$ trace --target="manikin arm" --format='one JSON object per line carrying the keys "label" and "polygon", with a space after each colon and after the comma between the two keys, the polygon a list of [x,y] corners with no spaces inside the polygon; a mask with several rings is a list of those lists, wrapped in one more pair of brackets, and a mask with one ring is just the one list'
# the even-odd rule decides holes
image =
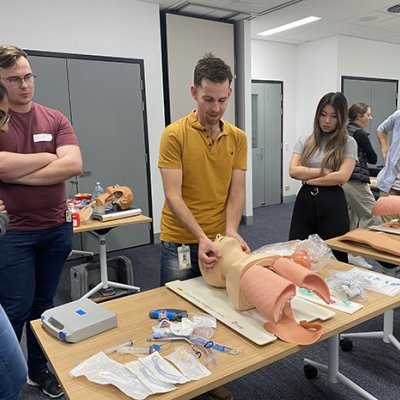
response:
{"label": "manikin arm", "polygon": [[220,257],[220,251],[216,245],[207,237],[203,230],[195,219],[192,213],[182,198],[182,169],[172,169],[162,168],[160,169],[166,201],[171,211],[175,217],[185,229],[195,237],[199,244],[199,261],[202,267],[206,269],[212,269],[218,261]]}
{"label": "manikin arm", "polygon": [[75,145],[66,145],[57,148],[57,159],[42,168],[24,176],[15,179],[7,180],[8,183],[20,184],[34,186],[43,186],[57,184],[62,182],[72,177],[73,176],[80,175],[82,171],[82,159],[79,147]]}

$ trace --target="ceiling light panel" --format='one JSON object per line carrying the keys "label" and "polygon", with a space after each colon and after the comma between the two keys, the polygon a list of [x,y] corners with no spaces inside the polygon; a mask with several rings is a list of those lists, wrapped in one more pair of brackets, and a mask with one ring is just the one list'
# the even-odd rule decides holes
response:
{"label": "ceiling light panel", "polygon": [[292,11],[288,9],[284,9],[286,10],[281,10],[264,16],[258,17],[252,20],[251,21],[252,31],[255,35],[259,32],[274,28],[291,22],[297,20],[304,18],[312,14],[299,14],[291,12]]}
{"label": "ceiling light panel", "polygon": [[257,33],[261,36],[267,36],[279,33],[288,30],[292,29],[311,23],[315,22],[320,20],[322,18],[315,16],[310,16],[305,18],[285,24],[259,33]]}
{"label": "ceiling light panel", "polygon": [[324,19],[324,24],[313,24],[305,25],[296,29],[283,32],[276,35],[284,35],[287,37],[300,37],[304,34],[308,38],[313,33],[317,39],[324,37],[340,35],[344,30],[353,28],[354,25],[347,23],[336,21],[327,21]]}

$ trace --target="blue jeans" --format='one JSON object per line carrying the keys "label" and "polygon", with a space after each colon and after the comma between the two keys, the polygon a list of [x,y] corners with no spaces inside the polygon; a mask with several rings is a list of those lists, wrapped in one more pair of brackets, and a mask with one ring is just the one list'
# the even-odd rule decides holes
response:
{"label": "blue jeans", "polygon": [[46,310],[53,307],[53,299],[61,274],[64,264],[72,248],[72,238],[73,232],[72,223],[65,223],[54,228],[32,231],[17,232],[13,231],[7,232],[0,242],[0,303],[4,308],[19,340],[21,339],[23,328],[26,323],[29,377],[34,377],[47,369],[47,360],[31,329],[29,321],[40,318],[41,314]]}
{"label": "blue jeans", "polygon": [[184,280],[200,276],[201,274],[198,264],[198,244],[189,244],[190,249],[191,267],[192,268],[179,270],[178,255],[177,248],[183,245],[181,244],[166,242],[161,241],[161,253],[160,283],[162,287],[165,283],[176,280]]}
{"label": "blue jeans", "polygon": [[27,366],[14,331],[1,305],[0,306],[0,388],[0,399],[5,400],[15,400],[19,398],[21,389],[26,381],[27,375]]}

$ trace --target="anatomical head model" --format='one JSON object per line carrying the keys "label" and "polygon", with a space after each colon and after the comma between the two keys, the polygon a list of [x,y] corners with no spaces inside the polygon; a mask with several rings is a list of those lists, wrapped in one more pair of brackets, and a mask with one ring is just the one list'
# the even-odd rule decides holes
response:
{"label": "anatomical head model", "polygon": [[255,308],[268,320],[264,325],[265,329],[287,342],[298,344],[309,344],[318,340],[322,333],[322,325],[301,320],[299,324],[294,320],[291,308],[290,301],[296,294],[296,285],[314,292],[323,299],[326,303],[330,303],[330,295],[328,287],[321,276],[291,260],[272,253],[263,253],[247,254],[242,251],[240,244],[235,238],[218,235],[214,242],[220,249],[223,255],[211,271],[200,270],[207,283],[216,287],[225,287],[229,298],[236,309],[242,311]]}
{"label": "anatomical head model", "polygon": [[126,210],[132,205],[134,198],[133,194],[130,188],[126,186],[119,186],[117,183],[116,185],[110,186],[106,188],[106,192],[95,199],[97,206],[103,206],[107,203],[111,203],[113,205],[117,205],[120,210]]}

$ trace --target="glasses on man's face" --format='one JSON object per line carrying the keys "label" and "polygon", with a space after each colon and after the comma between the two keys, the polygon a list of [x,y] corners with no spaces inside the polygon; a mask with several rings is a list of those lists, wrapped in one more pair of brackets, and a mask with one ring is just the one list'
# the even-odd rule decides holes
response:
{"label": "glasses on man's face", "polygon": [[2,111],[0,111],[0,128],[4,126],[8,121],[9,123],[10,118],[10,114],[6,113]]}
{"label": "glasses on man's face", "polygon": [[23,77],[13,77],[5,78],[5,79],[9,84],[12,87],[20,87],[24,81],[27,84],[31,84],[34,80],[36,77],[36,75],[32,73],[28,73],[30,74],[27,74]]}

